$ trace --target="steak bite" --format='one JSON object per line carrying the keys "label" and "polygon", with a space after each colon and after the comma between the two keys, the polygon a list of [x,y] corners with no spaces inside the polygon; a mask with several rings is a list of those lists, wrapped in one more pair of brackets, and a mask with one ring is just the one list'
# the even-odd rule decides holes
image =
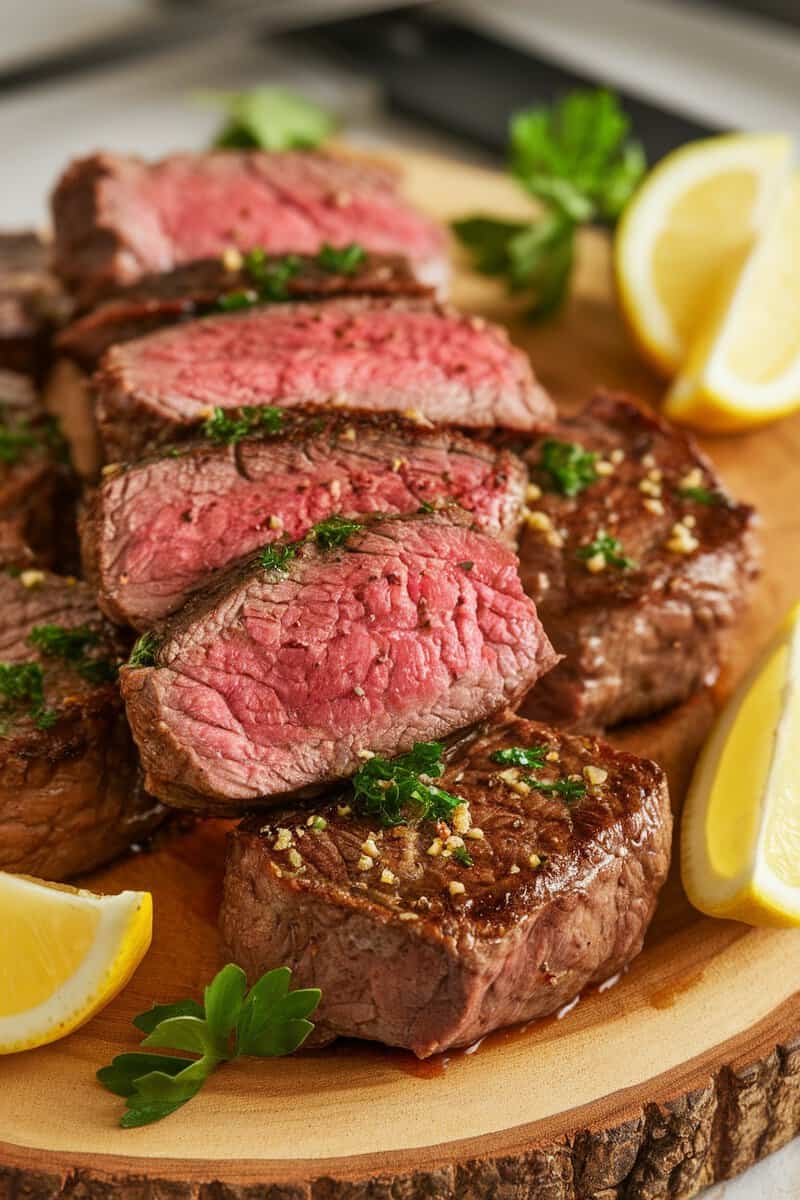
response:
{"label": "steak bite", "polygon": [[375,812],[365,816],[357,793],[328,797],[312,809],[284,807],[269,818],[251,816],[230,837],[220,925],[227,955],[254,980],[271,967],[289,965],[296,985],[322,988],[316,1036],[354,1036],[406,1047],[422,1058],[451,1047],[467,1046],[496,1028],[549,1015],[588,986],[614,976],[638,954],[669,864],[672,823],[666,781],[660,768],[589,737],[578,737],[511,716],[489,730],[435,782],[459,805],[439,824],[412,809],[403,814],[407,823],[383,828]]}
{"label": "steak bite", "polygon": [[750,506],[735,503],[725,492],[713,468],[689,437],[622,397],[600,394],[578,416],[561,420],[552,438],[537,440],[525,454],[534,488],[520,550],[522,580],[562,661],[525,702],[525,714],[581,728],[607,727],[657,712],[679,702],[717,678],[726,633],[744,608],[748,585],[756,574],[755,513]]}
{"label": "steak bite", "polygon": [[148,447],[171,442],[196,428],[215,407],[333,407],[365,413],[406,414],[424,422],[487,429],[498,425],[527,433],[548,426],[554,414],[549,397],[535,381],[526,355],[511,346],[504,330],[422,299],[364,299],[275,305],[207,318],[159,331],[109,350],[95,378],[99,424],[108,462],[128,461]]}
{"label": "steak bite", "polygon": [[30,546],[39,559],[50,564],[70,556],[74,549],[74,525],[69,526],[74,516],[71,476],[64,460],[65,450],[56,426],[39,403],[32,382],[22,374],[0,370],[0,520],[16,531],[17,538]]}
{"label": "steak bite", "polygon": [[65,301],[56,280],[49,270],[49,249],[36,233],[30,232],[0,234],[0,369],[39,376],[48,356],[48,342],[54,327],[64,314]]}
{"label": "steak bite", "polygon": [[[254,302],[260,295],[265,302],[293,299],[323,299],[339,295],[426,296],[431,291],[418,281],[406,259],[399,256],[365,254],[345,270],[332,255],[267,257],[257,272],[237,253],[221,259],[209,259],[191,263],[165,275],[148,275],[135,284],[120,288],[94,308],[73,320],[56,338],[56,348],[88,370],[93,369],[104,352],[111,347],[160,328],[195,317]],[[268,280],[268,289],[258,285],[262,276]]]}
{"label": "steak bite", "polygon": [[464,516],[441,513],[358,523],[335,517],[316,526],[304,542],[272,545],[233,566],[155,634],[145,634],[121,675],[123,697],[153,795],[179,806],[231,809],[249,802],[267,803],[354,774],[366,751],[400,754],[422,738],[447,738],[517,701],[556,660],[531,603],[522,593],[514,553],[497,539],[473,530]]}
{"label": "steak bite", "polygon": [[28,566],[16,575],[0,574],[0,869],[61,880],[89,870],[117,856],[162,821],[165,811],[143,790],[136,752],[128,729],[115,675],[125,647],[99,614],[88,586]]}
{"label": "steak bite", "polygon": [[271,255],[295,254],[314,255],[327,243],[339,249],[356,242],[372,253],[405,256],[421,283],[441,288],[447,280],[446,245],[443,230],[401,198],[394,172],[320,153],[304,152],[266,153],[228,150],[214,153],[176,154],[157,162],[103,153],[73,162],[60,179],[52,197],[56,270],[82,307],[92,304],[112,290],[156,273],[167,273],[197,260],[220,257],[233,246],[244,252],[259,247]]}
{"label": "steak bite", "polygon": [[477,527],[513,540],[519,524],[528,474],[515,455],[445,431],[422,432],[414,427],[386,420],[353,422],[333,416],[324,421],[272,410],[279,435],[237,438],[247,423],[215,419],[208,423],[208,438],[105,475],[89,502],[81,522],[84,566],[98,589],[100,606],[111,619],[143,630],[173,612],[216,571],[270,541],[301,538],[316,523],[338,513],[352,518],[371,513],[406,514],[451,500],[470,512]]}

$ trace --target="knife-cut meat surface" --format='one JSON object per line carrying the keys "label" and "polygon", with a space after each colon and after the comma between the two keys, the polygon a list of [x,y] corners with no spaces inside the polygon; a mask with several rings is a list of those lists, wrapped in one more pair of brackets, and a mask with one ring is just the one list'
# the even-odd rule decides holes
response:
{"label": "knife-cut meat surface", "polygon": [[163,821],[164,809],[144,792],[136,752],[127,725],[115,675],[126,646],[100,616],[90,587],[26,565],[17,575],[0,572],[0,869],[60,880],[85,872],[119,855]]}
{"label": "knife-cut meat surface", "polygon": [[56,270],[82,306],[93,303],[107,292],[152,274],[169,272],[195,260],[219,257],[232,247],[245,252],[257,247],[271,254],[316,254],[325,243],[341,248],[356,243],[376,254],[398,254],[407,258],[421,282],[440,288],[447,280],[446,242],[442,228],[411,206],[400,194],[396,174],[379,167],[321,153],[301,152],[270,153],[225,151],[213,153],[175,154],[156,162],[103,152],[71,163],[52,194]]}
{"label": "knife-cut meat surface", "polygon": [[421,299],[350,299],[275,305],[197,320],[159,331],[112,348],[103,358],[95,379],[100,429],[108,462],[128,461],[150,446],[171,442],[195,428],[216,407],[333,407],[366,413],[410,414],[416,420],[482,430],[498,426],[532,433],[548,427],[554,414],[550,399],[535,380],[526,356],[511,345],[503,329]]}
{"label": "knife-cut meat surface", "polygon": [[467,519],[446,513],[355,523],[328,522],[316,526],[305,542],[271,546],[236,564],[157,631],[143,636],[121,676],[126,709],[146,772],[146,785],[155,795],[176,805],[230,809],[248,802],[268,802],[354,774],[365,752],[402,753],[419,740],[450,737],[519,699],[556,660],[530,600],[522,594],[515,554],[498,539],[472,529]]}
{"label": "knife-cut meat surface", "polygon": [[535,442],[525,455],[539,498],[529,501],[532,510],[520,544],[521,574],[548,633],[564,659],[529,698],[524,711],[529,715],[583,728],[606,727],[668,708],[717,678],[727,635],[746,604],[748,587],[756,572],[755,510],[730,498],[711,465],[689,437],[623,397],[599,394],[578,417],[563,419],[552,436]]}
{"label": "knife-cut meat surface", "polygon": [[[247,820],[231,835],[221,917],[227,957],[240,964],[253,981],[272,966],[289,965],[295,986],[322,988],[316,1036],[349,1035],[409,1048],[420,1057],[473,1042],[498,1027],[545,1016],[571,1000],[587,985],[604,981],[624,968],[638,953],[670,861],[671,812],[664,773],[654,763],[615,751],[595,738],[565,734],[547,726],[511,717],[490,729],[435,782],[461,801],[444,823],[408,817],[406,823],[386,829],[347,793],[327,798],[310,809],[290,807]],[[527,752],[528,766],[510,766],[519,750]]]}
{"label": "knife-cut meat surface", "polygon": [[49,248],[35,232],[0,233],[0,368],[40,376],[48,359],[48,342],[55,325],[63,316],[66,309],[65,300],[56,279],[49,271]]}
{"label": "knife-cut meat surface", "polygon": [[352,517],[369,513],[408,514],[426,506],[452,501],[469,511],[477,527],[512,540],[518,528],[527,480],[525,468],[515,455],[447,431],[426,432],[388,420],[350,422],[343,418],[295,418],[285,412],[277,436],[250,437],[225,445],[205,439],[104,475],[85,510],[81,524],[84,565],[98,592],[100,605],[111,619],[143,630],[174,611],[216,571],[271,540],[302,538],[313,524],[336,513]]}

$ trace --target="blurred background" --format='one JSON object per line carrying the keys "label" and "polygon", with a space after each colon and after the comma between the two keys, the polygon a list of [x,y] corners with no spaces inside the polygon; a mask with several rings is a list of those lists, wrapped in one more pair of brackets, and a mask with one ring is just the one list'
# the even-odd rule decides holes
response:
{"label": "blurred background", "polygon": [[785,129],[800,137],[800,0],[490,0],[383,4],[376,0],[0,0],[0,139],[6,155],[0,191],[0,224],[10,226],[43,221],[49,184],[67,157],[103,146],[155,155],[179,147],[204,147],[220,116],[193,96],[203,88],[246,88],[258,83],[282,83],[336,111],[353,139],[363,144],[410,143],[477,160],[501,160],[509,112],[588,81],[607,83],[620,91],[650,160],[690,137],[726,128]]}

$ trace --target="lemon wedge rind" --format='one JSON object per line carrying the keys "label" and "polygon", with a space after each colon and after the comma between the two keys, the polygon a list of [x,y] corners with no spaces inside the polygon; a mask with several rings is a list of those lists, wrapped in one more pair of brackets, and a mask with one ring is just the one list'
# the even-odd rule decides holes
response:
{"label": "lemon wedge rind", "polygon": [[[754,925],[787,928],[800,927],[800,669],[800,603],[790,613],[778,634],[726,705],[700,756],[684,806],[681,831],[681,871],[684,888],[692,905],[710,916],[739,920]],[[737,769],[744,788],[754,761],[761,785],[751,794],[736,794]],[[715,794],[727,767],[729,781],[735,781],[729,791]],[[735,852],[731,855],[721,843],[729,838]],[[790,857],[788,872],[784,859]]]}
{"label": "lemon wedge rind", "polygon": [[[627,207],[618,228],[614,247],[614,266],[622,312],[643,355],[662,373],[671,376],[682,366],[690,347],[687,329],[694,329],[696,313],[702,313],[713,280],[732,259],[741,263],[768,220],[787,175],[792,153],[792,139],[780,134],[730,134],[692,142],[668,155],[652,170]],[[658,261],[663,238],[673,239],[676,255]],[[679,293],[669,301],[662,293],[671,273]]]}
{"label": "lemon wedge rind", "polygon": [[[108,1003],[126,985],[149,948],[152,935],[152,898],[150,893],[128,891],[106,897],[78,889],[0,872],[0,907],[9,957],[0,969],[6,999],[0,999],[0,1054],[7,1054],[49,1043],[77,1029]],[[61,927],[79,935],[78,961],[71,961],[69,947],[48,942]],[[70,963],[67,977],[59,977],[58,964]],[[24,968],[26,977],[15,985],[15,976]],[[57,965],[48,969],[49,958]]]}

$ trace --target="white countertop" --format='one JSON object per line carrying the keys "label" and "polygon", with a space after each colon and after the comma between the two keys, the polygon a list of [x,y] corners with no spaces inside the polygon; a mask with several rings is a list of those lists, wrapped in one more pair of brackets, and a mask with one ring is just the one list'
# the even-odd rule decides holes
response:
{"label": "white countertop", "polygon": [[[353,139],[372,146],[387,141],[434,148],[462,157],[481,157],[470,148],[381,115],[371,86],[310,62],[271,54],[234,29],[227,29],[219,37],[184,49],[42,88],[0,96],[0,144],[5,164],[0,189],[0,228],[26,227],[46,221],[46,197],[54,179],[70,157],[103,147],[155,156],[173,149],[206,145],[219,116],[191,101],[191,93],[204,88],[245,87],[264,82],[282,82],[340,111]],[[705,12],[643,0],[559,0],[559,4],[495,0],[490,8],[473,0],[484,21],[542,48],[557,51],[576,66],[588,61],[611,82],[625,83],[664,103],[676,88],[687,111],[722,122],[732,120],[745,128],[788,128],[800,139],[800,37],[761,30],[745,21],[733,21],[722,34]],[[16,28],[22,45],[50,44],[59,22],[66,32],[100,27],[136,8],[132,0],[5,0],[2,22],[3,45],[0,61],[9,61]],[[797,1200],[800,1195],[800,1139],[741,1178],[708,1191],[706,1200]],[[47,38],[30,34],[37,21],[51,23]]]}

